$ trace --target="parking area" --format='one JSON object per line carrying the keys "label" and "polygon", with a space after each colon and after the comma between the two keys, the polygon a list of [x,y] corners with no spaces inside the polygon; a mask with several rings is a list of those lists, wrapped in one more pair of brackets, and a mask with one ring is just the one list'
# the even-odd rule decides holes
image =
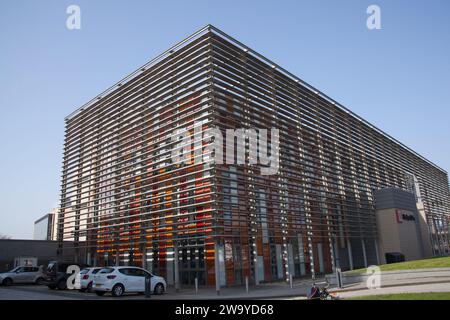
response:
{"label": "parking area", "polygon": [[[131,293],[123,296],[119,298],[115,298],[109,295],[106,295],[102,297],[97,296],[95,293],[91,293],[81,292],[77,290],[50,290],[47,286],[37,285],[15,285],[7,287],[0,285],[0,300],[97,300],[120,299],[146,299],[144,295]],[[150,299],[164,299],[165,295],[159,296],[152,295]]]}
{"label": "parking area", "polygon": [[130,266],[100,267],[84,267],[80,265],[66,262],[50,261],[46,269],[33,266],[18,266],[11,270],[0,274],[0,283],[3,287],[0,292],[0,299],[79,299],[88,300],[96,298],[98,299],[111,293],[114,297],[120,297],[124,295],[129,299],[141,299],[147,290],[155,296],[164,294],[167,289],[167,285],[165,279],[146,270],[138,267]]}
{"label": "parking area", "polygon": [[[311,281],[299,281],[294,283],[292,289],[287,283],[274,283],[257,286],[250,286],[247,293],[245,286],[229,287],[222,287],[219,296],[214,287],[200,287],[197,293],[194,287],[184,287],[177,292],[173,286],[168,286],[166,292],[162,295],[152,295],[150,299],[155,300],[213,300],[217,299],[221,300],[236,299],[266,299],[296,297],[304,297],[306,292],[311,285]],[[126,293],[120,297],[112,297],[110,293],[103,296],[98,296],[94,293],[81,292],[77,290],[50,290],[44,285],[14,285],[10,286],[0,286],[0,300],[100,300],[145,300],[146,298],[144,294]]]}

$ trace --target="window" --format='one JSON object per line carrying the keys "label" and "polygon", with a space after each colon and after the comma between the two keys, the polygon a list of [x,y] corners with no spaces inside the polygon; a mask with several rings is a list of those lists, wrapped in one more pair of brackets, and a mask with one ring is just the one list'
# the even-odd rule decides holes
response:
{"label": "window", "polygon": [[115,270],[112,268],[105,268],[100,270],[100,274],[108,274],[113,272]]}
{"label": "window", "polygon": [[143,270],[137,269],[132,269],[133,273],[132,275],[135,276],[144,277],[148,276],[148,273]]}
{"label": "window", "polygon": [[119,272],[125,275],[131,276],[144,277],[145,277],[150,274],[145,271],[140,269],[130,268],[126,268],[124,269],[119,269]]}
{"label": "window", "polygon": [[132,275],[132,271],[131,270],[133,269],[120,269],[118,270],[121,274],[128,275]]}

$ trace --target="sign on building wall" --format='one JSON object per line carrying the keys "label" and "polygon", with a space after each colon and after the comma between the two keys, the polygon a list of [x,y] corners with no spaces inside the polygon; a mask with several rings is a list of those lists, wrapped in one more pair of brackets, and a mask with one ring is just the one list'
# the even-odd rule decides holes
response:
{"label": "sign on building wall", "polygon": [[395,212],[396,216],[396,219],[397,223],[410,222],[415,222],[416,220],[415,216],[407,211],[405,211],[397,209]]}

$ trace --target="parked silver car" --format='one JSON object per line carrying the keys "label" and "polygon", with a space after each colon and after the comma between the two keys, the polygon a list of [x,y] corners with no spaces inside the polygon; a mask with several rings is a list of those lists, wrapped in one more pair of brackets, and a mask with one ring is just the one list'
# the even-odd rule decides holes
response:
{"label": "parked silver car", "polygon": [[7,286],[9,285],[23,283],[42,284],[44,279],[43,274],[43,267],[23,266],[19,266],[6,273],[0,273],[0,284]]}

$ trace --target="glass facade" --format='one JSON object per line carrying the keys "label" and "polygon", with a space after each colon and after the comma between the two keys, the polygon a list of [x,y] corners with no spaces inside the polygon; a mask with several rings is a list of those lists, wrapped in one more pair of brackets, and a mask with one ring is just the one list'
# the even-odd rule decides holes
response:
{"label": "glass facade", "polygon": [[34,222],[33,240],[56,240],[56,221],[57,209],[54,209],[52,213],[47,214],[38,220]]}
{"label": "glass facade", "polygon": [[[71,240],[88,249],[88,263],[100,265],[135,265],[142,266],[166,277],[169,283],[193,284],[196,277],[201,285],[214,285],[217,280],[222,285],[244,284],[246,276],[255,283],[330,272],[337,266],[348,269],[377,263],[377,230],[374,211],[373,191],[386,187],[418,191],[426,212],[435,254],[449,253],[449,194],[447,173],[355,115],[318,91],[212,26],[207,26],[138,70],[66,118],[66,129],[58,235],[60,241]],[[257,166],[248,164],[220,164],[213,162],[212,139],[202,133],[214,128],[222,130],[241,128],[279,129],[280,146],[272,150],[280,159],[277,174],[261,175]],[[172,152],[180,134],[186,134],[195,142],[184,147],[189,156],[187,161],[173,162]],[[251,157],[249,140],[245,144],[245,160]]]}

